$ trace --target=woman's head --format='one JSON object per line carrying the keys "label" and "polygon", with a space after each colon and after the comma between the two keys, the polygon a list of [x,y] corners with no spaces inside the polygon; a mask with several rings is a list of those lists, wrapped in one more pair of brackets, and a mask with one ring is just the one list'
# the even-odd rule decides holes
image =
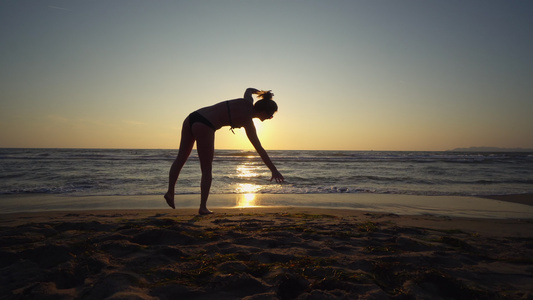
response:
{"label": "woman's head", "polygon": [[278,108],[277,104],[271,99],[274,95],[270,90],[268,91],[260,91],[257,93],[257,97],[261,99],[254,104],[254,109],[257,114],[261,114],[262,118],[260,117],[261,120],[268,119],[272,118],[275,112],[277,112]]}

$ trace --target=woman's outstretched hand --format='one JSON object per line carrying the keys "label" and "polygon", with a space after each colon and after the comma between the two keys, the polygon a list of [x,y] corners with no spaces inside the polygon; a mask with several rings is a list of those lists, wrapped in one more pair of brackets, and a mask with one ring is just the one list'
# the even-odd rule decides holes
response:
{"label": "woman's outstretched hand", "polygon": [[274,180],[279,183],[284,182],[284,178],[282,174],[278,171],[274,171],[273,173],[272,171],[272,176],[270,180],[270,181]]}

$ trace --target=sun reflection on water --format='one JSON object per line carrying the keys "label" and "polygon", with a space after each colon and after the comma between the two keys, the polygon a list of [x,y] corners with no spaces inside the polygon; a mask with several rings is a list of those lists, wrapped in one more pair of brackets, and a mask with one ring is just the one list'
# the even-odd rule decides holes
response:
{"label": "sun reflection on water", "polygon": [[[236,188],[235,192],[237,193],[236,207],[240,208],[251,207],[255,207],[260,205],[257,203],[256,194],[261,188],[261,186],[256,184],[250,183],[239,183]],[[238,177],[242,179],[249,179],[260,176],[255,171],[256,167],[253,165],[248,163],[244,163],[237,167]]]}
{"label": "sun reflection on water", "polygon": [[236,190],[238,195],[237,194],[237,198],[236,207],[251,207],[260,206],[256,202],[256,194],[255,194],[260,188],[260,186],[253,184],[245,183],[247,184],[239,184]]}
{"label": "sun reflection on water", "polygon": [[256,194],[241,194],[237,196],[236,208],[240,208],[255,207],[259,206],[257,202],[256,204]]}

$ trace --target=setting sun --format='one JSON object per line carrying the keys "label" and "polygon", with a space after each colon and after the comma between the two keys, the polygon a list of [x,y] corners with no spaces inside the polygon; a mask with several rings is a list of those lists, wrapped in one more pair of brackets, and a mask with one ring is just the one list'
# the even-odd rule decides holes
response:
{"label": "setting sun", "polygon": [[[242,149],[246,150],[253,149],[252,145],[248,139],[244,128],[238,128],[234,129],[234,134],[229,130],[224,130],[227,128],[223,128],[217,131],[216,136],[215,143],[217,149]],[[257,119],[253,119],[254,123],[259,139],[263,142],[268,140],[268,130],[263,130],[264,123]],[[268,120],[264,122],[272,122]]]}

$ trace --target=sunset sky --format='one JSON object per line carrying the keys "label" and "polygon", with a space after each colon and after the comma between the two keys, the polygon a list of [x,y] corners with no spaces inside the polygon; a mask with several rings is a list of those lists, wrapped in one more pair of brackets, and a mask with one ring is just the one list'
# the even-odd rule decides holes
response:
{"label": "sunset sky", "polygon": [[[533,1],[511,0],[433,1],[429,0],[293,1],[249,1],[71,0],[1,0],[0,8],[0,147],[139,148],[178,148],[182,120],[193,110],[221,101],[241,97],[247,87],[273,90],[280,110],[273,119],[258,124],[260,138],[265,149],[370,150],[446,150],[458,147],[483,146],[533,148]],[[233,134],[224,126],[217,134],[216,147],[220,149],[251,149],[242,129]]]}

